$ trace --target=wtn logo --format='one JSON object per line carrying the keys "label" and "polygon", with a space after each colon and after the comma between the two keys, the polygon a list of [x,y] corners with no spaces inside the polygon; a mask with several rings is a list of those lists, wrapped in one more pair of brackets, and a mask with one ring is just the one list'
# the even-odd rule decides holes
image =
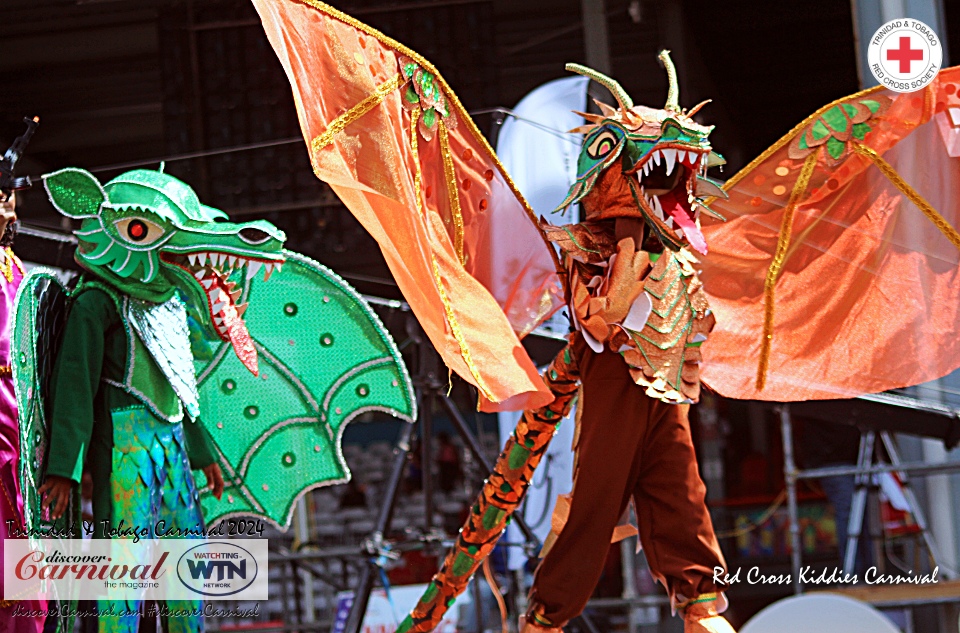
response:
{"label": "wtn logo", "polygon": [[[246,560],[241,560],[239,565],[231,561],[193,560],[187,559],[187,565],[191,576],[194,580],[198,580],[202,577],[205,580],[213,580],[221,581],[225,578],[232,580],[238,577],[242,579],[247,579],[247,571]],[[216,571],[216,578],[213,577]]]}
{"label": "wtn logo", "polygon": [[192,592],[213,597],[223,597],[238,594],[252,585],[258,574],[259,568],[257,559],[246,549],[234,543],[218,541],[208,541],[190,548],[180,556],[177,566],[177,574],[181,583]]}

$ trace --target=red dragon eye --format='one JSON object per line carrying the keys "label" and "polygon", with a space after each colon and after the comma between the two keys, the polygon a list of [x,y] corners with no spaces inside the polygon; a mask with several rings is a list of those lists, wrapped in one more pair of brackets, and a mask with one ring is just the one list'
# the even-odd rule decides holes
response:
{"label": "red dragon eye", "polygon": [[147,235],[147,228],[145,223],[139,220],[134,220],[129,223],[127,229],[128,236],[135,241],[140,241]]}
{"label": "red dragon eye", "polygon": [[165,229],[161,226],[145,218],[133,217],[120,218],[115,222],[115,226],[120,238],[135,244],[139,247],[147,246],[164,237],[166,233]]}

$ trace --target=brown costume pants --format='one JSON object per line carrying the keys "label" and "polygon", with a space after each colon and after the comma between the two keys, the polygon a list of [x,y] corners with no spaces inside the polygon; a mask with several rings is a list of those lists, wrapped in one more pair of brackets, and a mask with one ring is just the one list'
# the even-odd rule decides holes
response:
{"label": "brown costume pants", "polygon": [[673,598],[679,594],[687,598],[724,589],[713,584],[714,566],[726,568],[705,502],[705,486],[700,478],[689,426],[687,405],[670,405],[649,397],[634,383],[621,356],[608,350],[598,354],[589,349],[578,335],[573,346],[583,384],[583,396],[576,479],[568,521],[538,569],[531,600],[542,608],[541,614],[560,627],[583,610],[600,577],[615,528],[632,495],[635,500],[641,542],[651,570]]}

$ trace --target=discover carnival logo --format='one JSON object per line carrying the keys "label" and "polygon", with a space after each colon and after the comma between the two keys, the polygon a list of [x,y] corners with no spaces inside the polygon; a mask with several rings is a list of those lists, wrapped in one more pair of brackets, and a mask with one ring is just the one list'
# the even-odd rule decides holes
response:
{"label": "discover carnival logo", "polygon": [[874,76],[881,85],[893,91],[902,93],[913,92],[923,88],[933,81],[941,67],[943,59],[943,46],[936,33],[924,23],[910,18],[889,21],[879,28],[870,41],[868,47],[868,63]]}
{"label": "discover carnival logo", "polygon": [[70,596],[70,600],[195,600],[199,598],[223,600],[264,600],[268,598],[268,539],[245,539],[211,540],[191,538],[130,539],[4,539],[2,555],[2,600],[46,599],[49,595]]}
{"label": "discover carnival logo", "polygon": [[207,596],[220,597],[237,594],[253,584],[257,576],[258,568],[256,558],[246,549],[231,542],[206,542],[191,548],[182,554],[177,564],[177,574],[181,583],[190,590]]}

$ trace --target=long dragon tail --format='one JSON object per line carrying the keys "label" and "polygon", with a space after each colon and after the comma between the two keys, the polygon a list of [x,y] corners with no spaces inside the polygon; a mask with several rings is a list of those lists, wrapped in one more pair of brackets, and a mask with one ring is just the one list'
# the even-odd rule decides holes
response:
{"label": "long dragon tail", "polygon": [[471,577],[492,550],[505,529],[508,519],[521,502],[537,467],[562,419],[569,414],[578,388],[579,373],[568,344],[555,358],[543,376],[545,382],[556,397],[552,403],[539,409],[525,411],[511,437],[507,442],[468,517],[453,548],[447,554],[440,570],[434,577],[416,606],[397,629],[397,633],[425,633],[432,630],[439,624],[447,610],[465,589]]}

